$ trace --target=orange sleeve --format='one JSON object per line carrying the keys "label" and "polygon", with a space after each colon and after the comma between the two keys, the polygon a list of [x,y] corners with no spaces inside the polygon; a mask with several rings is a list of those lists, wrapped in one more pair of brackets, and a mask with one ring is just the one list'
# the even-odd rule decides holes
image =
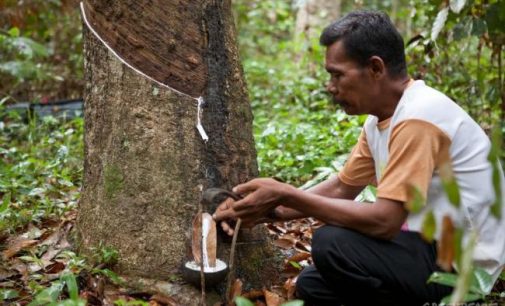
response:
{"label": "orange sleeve", "polygon": [[338,176],[343,183],[353,186],[365,186],[371,184],[375,185],[376,179],[374,161],[367,142],[365,131],[363,128],[357,143],[351,152],[347,161]]}
{"label": "orange sleeve", "polygon": [[444,132],[434,125],[426,121],[414,119],[410,119],[400,123],[393,128],[388,146],[389,146],[389,156],[387,165],[378,184],[377,197],[395,200],[407,203],[413,198],[413,189],[417,188],[425,200],[434,171],[440,164],[445,163],[449,160],[449,148],[451,143],[450,139]]}

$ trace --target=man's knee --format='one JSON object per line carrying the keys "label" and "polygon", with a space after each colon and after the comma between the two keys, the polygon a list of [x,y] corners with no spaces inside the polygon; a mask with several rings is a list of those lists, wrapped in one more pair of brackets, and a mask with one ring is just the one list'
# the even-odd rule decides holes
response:
{"label": "man's knee", "polygon": [[311,293],[311,289],[313,286],[313,281],[310,276],[308,272],[309,267],[307,267],[299,274],[296,280],[296,297],[301,299],[305,301],[311,300],[313,298]]}
{"label": "man's knee", "polygon": [[340,303],[332,288],[329,288],[315,267],[313,265],[305,268],[300,274],[297,278],[296,285],[296,297],[303,300],[307,306],[317,305],[318,306],[328,305],[335,306],[340,305]]}
{"label": "man's knee", "polygon": [[329,261],[338,261],[340,257],[347,257],[343,252],[342,247],[352,242],[353,238],[356,234],[354,231],[336,226],[327,225],[320,228],[314,233],[312,241],[312,256],[315,264],[320,270],[327,268],[331,265]]}

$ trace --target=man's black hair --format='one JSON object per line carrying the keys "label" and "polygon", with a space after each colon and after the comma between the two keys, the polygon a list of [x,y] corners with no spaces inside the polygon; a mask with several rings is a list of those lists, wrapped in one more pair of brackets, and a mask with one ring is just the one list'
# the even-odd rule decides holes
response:
{"label": "man's black hair", "polygon": [[378,56],[383,60],[387,68],[389,74],[393,77],[403,76],[406,75],[406,64],[403,39],[387,15],[384,12],[361,10],[352,12],[340,19],[336,21],[324,29],[320,37],[320,44],[324,46],[328,47],[337,41],[342,40],[347,56],[348,56],[362,66],[366,66],[371,56]]}

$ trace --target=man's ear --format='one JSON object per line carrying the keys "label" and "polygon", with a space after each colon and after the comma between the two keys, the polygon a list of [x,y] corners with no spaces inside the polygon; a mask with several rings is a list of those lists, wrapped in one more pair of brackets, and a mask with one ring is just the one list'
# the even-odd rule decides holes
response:
{"label": "man's ear", "polygon": [[371,56],[368,61],[368,67],[369,71],[374,79],[380,79],[386,76],[387,72],[386,66],[383,60],[378,56]]}

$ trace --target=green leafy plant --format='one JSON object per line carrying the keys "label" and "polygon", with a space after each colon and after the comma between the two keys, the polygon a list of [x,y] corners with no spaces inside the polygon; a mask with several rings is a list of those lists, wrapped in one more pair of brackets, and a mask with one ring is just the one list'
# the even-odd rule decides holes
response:
{"label": "green leafy plant", "polygon": [[5,301],[17,298],[19,295],[19,294],[16,290],[8,289],[0,289],[0,301]]}
{"label": "green leafy plant", "polygon": [[148,306],[149,304],[150,303],[140,300],[131,300],[127,301],[123,299],[120,299],[114,302],[114,305],[119,306]]}
{"label": "green leafy plant", "polygon": [[[60,277],[59,281],[52,282],[50,287],[42,290],[36,295],[34,299],[29,305],[30,306],[46,305],[49,306],[82,306],[86,305],[85,300],[79,298],[77,282],[74,273],[65,273]],[[60,295],[66,286],[69,298],[63,300],[59,300]]]}
{"label": "green leafy plant", "polygon": [[451,303],[461,303],[485,299],[492,289],[494,283],[492,277],[483,269],[473,266],[471,262],[474,245],[470,244],[463,252],[463,262],[461,266],[462,268],[459,274],[438,272],[433,273],[427,281],[448,286],[455,287],[455,290],[453,294],[442,299],[441,303],[444,305],[448,305]]}
{"label": "green leafy plant", "polygon": [[12,231],[31,222],[38,223],[44,219],[61,216],[66,212],[76,207],[79,196],[78,190],[81,180],[83,146],[82,142],[83,124],[82,118],[77,118],[71,121],[64,122],[51,117],[41,118],[29,118],[27,124],[15,113],[7,113],[4,107],[0,104],[0,141],[0,192],[2,196],[0,208],[0,232]]}
{"label": "green leafy plant", "polygon": [[[26,80],[38,79],[42,80],[50,77],[46,70],[41,67],[38,63],[48,57],[50,51],[44,46],[27,37],[20,36],[20,30],[16,27],[14,27],[5,33],[0,33],[0,45],[4,54],[8,54],[17,55],[11,57],[11,60],[0,62],[0,72],[8,74],[18,80],[18,82],[22,82]],[[8,58],[4,56],[4,60]]]}
{"label": "green leafy plant", "polygon": [[416,2],[414,6],[416,13],[413,17],[413,22],[421,25],[417,34],[407,42],[407,59],[410,63],[409,72],[416,77],[424,79],[432,86],[439,89],[453,99],[481,124],[485,130],[490,131],[492,126],[497,126],[503,129],[503,119],[505,115],[500,109],[505,105],[505,96],[501,94],[504,87],[503,64],[502,59],[504,51],[505,35],[505,30],[502,25],[505,20],[503,1],[459,1],[430,1],[431,6],[423,2]]}
{"label": "green leafy plant", "polygon": [[[256,304],[254,304],[248,299],[241,296],[237,296],[234,301],[237,306],[253,306]],[[282,304],[279,306],[303,306],[304,304],[304,302],[300,300],[293,300]]]}
{"label": "green leafy plant", "polygon": [[0,20],[0,70],[0,97],[9,95],[15,101],[28,101],[78,97],[82,96],[83,83],[82,36],[80,19],[78,10],[68,1],[47,1],[39,0],[19,2],[10,0],[2,1],[2,10]]}
{"label": "green leafy plant", "polygon": [[[320,167],[326,167],[339,155],[349,152],[359,134],[364,117],[347,117],[341,110],[337,110],[326,94],[324,84],[327,78],[323,68],[323,50],[316,41],[307,43],[294,40],[290,32],[294,27],[294,11],[287,1],[280,1],[273,3],[269,1],[245,2],[239,1],[237,5],[239,20],[241,52],[244,58],[243,63],[254,114],[254,132],[261,176],[276,176],[288,182],[301,185],[317,173]],[[282,20],[282,26],[273,25],[262,17],[266,15],[277,20]],[[262,39],[255,39],[258,34]]]}
{"label": "green leafy plant", "polygon": [[103,246],[101,243],[99,247],[94,250],[93,259],[94,260],[99,263],[102,267],[109,267],[113,265],[117,262],[119,255],[118,251],[114,248],[109,246]]}

